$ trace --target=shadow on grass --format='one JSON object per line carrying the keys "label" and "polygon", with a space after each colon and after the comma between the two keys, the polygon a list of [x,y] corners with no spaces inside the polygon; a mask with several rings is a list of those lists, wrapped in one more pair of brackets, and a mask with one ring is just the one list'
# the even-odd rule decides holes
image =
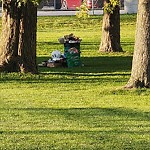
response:
{"label": "shadow on grass", "polygon": [[[87,50],[92,51],[90,50],[95,48],[96,50],[99,49],[100,42],[98,40],[97,42],[93,41],[94,42],[90,41],[90,42],[83,41],[81,44],[82,50]],[[57,40],[56,42],[52,42],[48,41],[50,42],[39,42],[37,43],[40,48],[41,46],[40,50],[43,46],[44,44],[45,46],[50,48],[51,47],[57,47],[55,46],[59,47],[57,46],[61,47],[62,51],[63,49],[63,44],[60,44]],[[121,44],[124,50],[125,49],[127,48],[125,47],[131,47],[129,48],[134,49],[134,42],[129,42],[131,41],[126,42],[122,41]]]}
{"label": "shadow on grass", "polygon": [[[109,118],[110,119],[109,117],[111,117],[111,120],[116,120],[117,117],[117,120],[124,119],[128,120],[128,121],[132,120],[137,121],[135,120],[146,121],[150,121],[150,112],[146,112],[136,111],[132,109],[120,107],[112,108],[101,108],[97,107],[93,108],[88,107],[86,108],[9,108],[8,112],[9,111],[24,111],[29,112],[29,114],[35,113],[39,115],[50,115],[48,114],[56,115],[60,115],[69,119],[78,120],[78,119],[82,121],[85,119],[86,120],[92,119],[96,119],[100,117],[104,117],[104,116]],[[4,108],[2,108],[0,108],[0,110],[8,110]],[[93,122],[90,123],[93,124]],[[95,118],[92,117],[94,116]]]}
{"label": "shadow on grass", "polygon": [[[129,72],[131,69],[132,57],[130,56],[101,56],[97,57],[81,57],[81,60],[84,65],[83,67],[65,68],[49,68],[43,67],[39,68],[39,72],[46,73],[59,72],[60,74],[65,72],[76,73],[89,73],[93,74],[100,73],[107,73],[120,72],[120,73],[124,72]],[[43,61],[49,59],[46,57],[38,57],[38,63],[42,62]]]}
{"label": "shadow on grass", "polygon": [[[41,73],[40,75],[34,76],[30,76],[26,77],[26,74],[24,77],[23,75],[19,76],[12,76],[6,77],[4,74],[0,79],[0,83],[13,81],[29,83],[53,83],[76,83],[80,82],[84,83],[97,82],[99,81],[100,83],[100,77],[102,77],[103,81],[108,82],[109,82],[116,79],[118,75],[119,76],[123,76],[118,78],[116,82],[122,82],[126,79],[124,78],[129,75],[128,73],[122,74],[102,74],[94,75],[96,74],[86,75],[84,74],[82,75],[70,73],[61,73],[57,72],[55,73]],[[79,78],[82,77],[84,78]]]}
{"label": "shadow on grass", "polygon": [[49,46],[59,45],[59,43],[57,42],[52,42],[48,41],[50,42],[38,42],[38,46],[48,45]]}
{"label": "shadow on grass", "polygon": [[[43,45],[51,46],[56,45],[60,45],[60,43],[58,41],[54,42],[51,41],[47,42],[39,42],[36,44],[44,46]],[[98,40],[97,42],[93,41],[92,43],[92,41],[88,42],[84,41],[81,43],[81,46],[88,46],[95,45],[99,46],[100,44],[100,43]],[[123,47],[128,46],[132,46],[130,45],[134,46],[134,42],[128,41],[127,42],[121,41],[122,48]],[[82,48],[83,50],[85,49],[83,48]]]}
{"label": "shadow on grass", "polygon": [[[149,134],[149,131],[144,131],[140,132],[142,131],[122,130],[118,130],[114,129],[113,131],[113,129],[108,131],[104,130],[97,130],[95,131],[91,129],[92,130],[74,129],[71,130],[67,129],[69,130],[65,129],[53,130],[48,129],[50,130],[46,130],[40,129],[42,130],[33,130],[17,131],[0,131],[0,134],[11,134],[9,135],[14,134],[89,134],[87,135],[94,134],[109,134],[109,135],[113,134],[117,134],[119,137],[119,134],[131,134],[135,135],[136,134],[140,135],[145,134]],[[138,128],[138,125],[136,126],[136,125],[132,127],[136,127]],[[145,127],[144,125],[143,128]],[[133,126],[129,126],[131,127]],[[147,127],[148,129],[148,126]]]}
{"label": "shadow on grass", "polygon": [[[102,77],[102,81],[105,82],[112,82],[112,80],[117,81],[115,82],[120,82],[124,81],[126,77],[130,75],[131,65],[132,56],[100,56],[98,57],[82,57],[81,60],[84,65],[85,66],[80,67],[68,68],[61,67],[57,68],[39,67],[39,74],[35,75],[25,74],[1,74],[0,80],[1,84],[3,82],[17,81],[18,82],[37,83],[41,83],[45,82],[47,83],[51,82],[56,83],[67,83],[86,82],[84,83],[93,82],[101,82],[100,77]],[[38,63],[42,63],[40,62],[50,59],[47,57],[37,57]]]}
{"label": "shadow on grass", "polygon": [[[38,134],[52,133],[56,134],[58,133],[62,133],[66,134],[67,133],[71,134],[76,133],[74,134],[91,133],[102,132],[114,134],[148,134],[150,133],[148,129],[149,129],[150,116],[150,112],[145,112],[135,111],[130,109],[124,108],[63,108],[59,109],[49,108],[9,108],[9,110],[4,108],[0,109],[2,112],[9,113],[13,113],[17,112],[19,115],[19,111],[21,114],[24,113],[29,116],[28,117],[26,121],[28,124],[30,119],[36,116],[36,120],[35,121],[31,120],[33,125],[37,120],[42,121],[41,118],[45,118],[43,123],[47,122],[48,124],[50,117],[52,123],[55,124],[56,119],[57,117],[57,122],[56,122],[58,125],[58,120],[60,125],[59,130],[57,128],[53,130],[36,130],[30,131],[32,130],[26,131],[0,131],[1,134],[10,134],[14,133],[21,134],[29,134],[33,133]],[[71,126],[67,127],[68,122],[72,127],[73,129],[76,124],[80,125],[75,129],[73,130],[69,130]],[[84,130],[84,127],[86,127],[86,130]],[[134,130],[130,130],[133,129],[134,127]],[[62,128],[65,127],[65,129]],[[55,116],[56,118],[53,117]]]}
{"label": "shadow on grass", "polygon": [[[46,45],[51,46],[56,45],[60,45],[60,43],[58,42],[54,42],[48,41],[50,42],[38,42],[38,45],[43,45],[41,46]],[[83,45],[87,46],[90,45],[88,46],[93,45],[99,45],[99,42],[94,42],[96,41],[90,42],[92,41],[88,42],[82,42],[81,46],[82,45],[83,47]],[[61,45],[62,45],[62,44],[61,43]]]}
{"label": "shadow on grass", "polygon": [[[3,117],[3,113],[12,118],[8,122],[13,125],[15,122],[15,127],[18,127],[17,129],[13,128],[8,129],[6,119],[6,130],[4,126],[0,131],[1,139],[5,141],[7,135],[10,140],[18,137],[20,142],[20,136],[24,138],[29,142],[31,147],[35,143],[39,142],[39,138],[41,143],[47,139],[49,139],[48,146],[54,148],[54,145],[52,141],[55,141],[55,146],[59,146],[61,150],[62,149],[69,149],[65,146],[70,146],[69,144],[71,141],[71,145],[76,147],[76,149],[82,149],[79,145],[84,143],[88,147],[92,145],[94,146],[94,149],[98,149],[101,144],[106,147],[104,149],[122,149],[149,149],[150,145],[149,137],[150,133],[149,129],[150,117],[150,112],[143,112],[125,108],[95,108],[61,108],[57,109],[53,108],[1,108],[1,117]],[[19,127],[20,123],[20,122],[23,124]],[[33,139],[33,134],[36,139]],[[14,147],[17,145],[14,143]],[[9,140],[7,143],[9,144]]]}

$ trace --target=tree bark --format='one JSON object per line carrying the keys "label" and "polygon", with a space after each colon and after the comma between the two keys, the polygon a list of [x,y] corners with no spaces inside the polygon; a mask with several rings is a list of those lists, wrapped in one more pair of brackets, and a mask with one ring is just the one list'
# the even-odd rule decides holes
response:
{"label": "tree bark", "polygon": [[[121,46],[120,43],[120,7],[118,6],[117,5],[113,11],[113,13],[104,12],[102,28],[102,35],[101,42],[100,46],[99,51],[106,52],[121,52],[123,51]],[[109,0],[105,0],[104,2],[104,6],[105,5],[109,3]]]}
{"label": "tree bark", "polygon": [[18,52],[19,28],[19,24],[18,15],[19,17],[17,5],[17,0],[15,1],[7,0],[3,0],[3,4],[2,21],[2,31],[0,43],[0,71],[9,71],[7,72],[17,71],[18,69],[18,65],[17,61],[18,57]]}
{"label": "tree bark", "polygon": [[139,87],[144,88],[142,87],[150,88],[150,1],[148,0],[139,0],[138,9],[137,19],[136,32],[135,44],[134,51],[132,66],[131,76],[126,86],[124,87],[129,88],[137,88]]}
{"label": "tree bark", "polygon": [[26,0],[26,2],[22,2],[20,7],[18,4],[18,0],[3,0],[3,10],[2,23],[3,21],[2,27],[2,31],[0,49],[0,71],[5,71],[10,72],[19,71],[23,73],[27,73],[28,72],[33,73],[37,73],[36,56],[36,34],[37,12],[37,8],[31,0]]}
{"label": "tree bark", "polygon": [[20,64],[20,71],[24,73],[29,72],[33,73],[37,73],[36,56],[36,42],[37,20],[37,7],[30,1],[32,0],[27,0],[27,2],[24,6],[23,4],[21,10],[20,27],[19,44],[19,46],[18,53],[21,59]]}

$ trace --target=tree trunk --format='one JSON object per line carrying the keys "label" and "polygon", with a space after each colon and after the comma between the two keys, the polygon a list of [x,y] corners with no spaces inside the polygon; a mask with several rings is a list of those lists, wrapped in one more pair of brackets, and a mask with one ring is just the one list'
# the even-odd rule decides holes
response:
{"label": "tree trunk", "polygon": [[22,9],[21,7],[22,13],[20,23],[20,29],[19,44],[19,48],[18,53],[21,59],[20,64],[20,71],[26,73],[26,72],[37,73],[36,56],[36,36],[37,26],[36,28],[37,22],[37,7],[30,1],[32,0],[27,0],[27,4],[26,2],[25,5],[22,5]]}
{"label": "tree trunk", "polygon": [[0,43],[0,71],[9,71],[7,72],[17,71],[18,69],[18,65],[17,61],[18,57],[18,48],[19,30],[19,24],[18,15],[17,0],[15,1],[7,0],[3,0],[3,4],[2,21],[2,31]]}
{"label": "tree trunk", "polygon": [[[117,5],[113,11],[113,13],[104,12],[102,28],[102,37],[100,46],[99,51],[106,52],[122,52],[122,49],[120,43],[120,9],[118,5]],[[105,0],[104,5],[108,4],[109,2],[109,0]]]}
{"label": "tree trunk", "polygon": [[37,8],[31,0],[25,0],[27,1],[21,3],[21,7],[18,3],[18,0],[3,0],[3,12],[2,23],[3,21],[2,27],[2,31],[0,49],[0,71],[5,71],[10,72],[19,71],[24,73],[29,72],[33,73],[37,73],[36,56],[36,33],[37,13]]}
{"label": "tree trunk", "polygon": [[126,86],[124,87],[129,88],[133,88],[144,87],[149,88],[150,86],[150,0],[139,0],[138,9],[137,20],[136,31],[136,35],[134,51],[132,66],[131,76]]}

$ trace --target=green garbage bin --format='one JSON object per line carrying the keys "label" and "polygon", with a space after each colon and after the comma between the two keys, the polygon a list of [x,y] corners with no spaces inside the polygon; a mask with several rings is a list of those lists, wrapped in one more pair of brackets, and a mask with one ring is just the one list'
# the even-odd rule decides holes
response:
{"label": "green garbage bin", "polygon": [[64,43],[64,54],[66,58],[67,64],[67,65],[69,68],[74,67],[81,66],[80,53],[81,53],[80,50],[80,43],[75,41],[75,42],[72,41],[71,43],[69,42]]}

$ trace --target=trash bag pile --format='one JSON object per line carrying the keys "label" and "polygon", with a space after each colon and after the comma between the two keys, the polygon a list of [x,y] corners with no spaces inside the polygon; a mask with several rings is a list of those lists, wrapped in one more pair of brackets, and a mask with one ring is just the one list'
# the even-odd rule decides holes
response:
{"label": "trash bag pile", "polygon": [[61,44],[68,43],[79,43],[83,40],[81,38],[77,37],[72,33],[68,35],[66,35],[63,37],[58,39],[58,40]]}
{"label": "trash bag pile", "polygon": [[58,50],[54,50],[51,54],[50,60],[49,58],[47,61],[43,61],[40,65],[39,63],[38,66],[43,67],[51,67],[49,68],[54,67],[67,67],[66,59],[62,53]]}
{"label": "trash bag pile", "polygon": [[83,40],[78,37],[77,37],[72,33],[68,35],[66,35],[63,37],[58,39],[59,43],[64,44],[64,54],[63,54],[58,50],[54,50],[51,54],[51,58],[47,61],[41,62],[43,63],[39,64],[39,66],[50,67],[68,67],[68,68],[81,66],[82,64],[80,58],[80,42]]}

